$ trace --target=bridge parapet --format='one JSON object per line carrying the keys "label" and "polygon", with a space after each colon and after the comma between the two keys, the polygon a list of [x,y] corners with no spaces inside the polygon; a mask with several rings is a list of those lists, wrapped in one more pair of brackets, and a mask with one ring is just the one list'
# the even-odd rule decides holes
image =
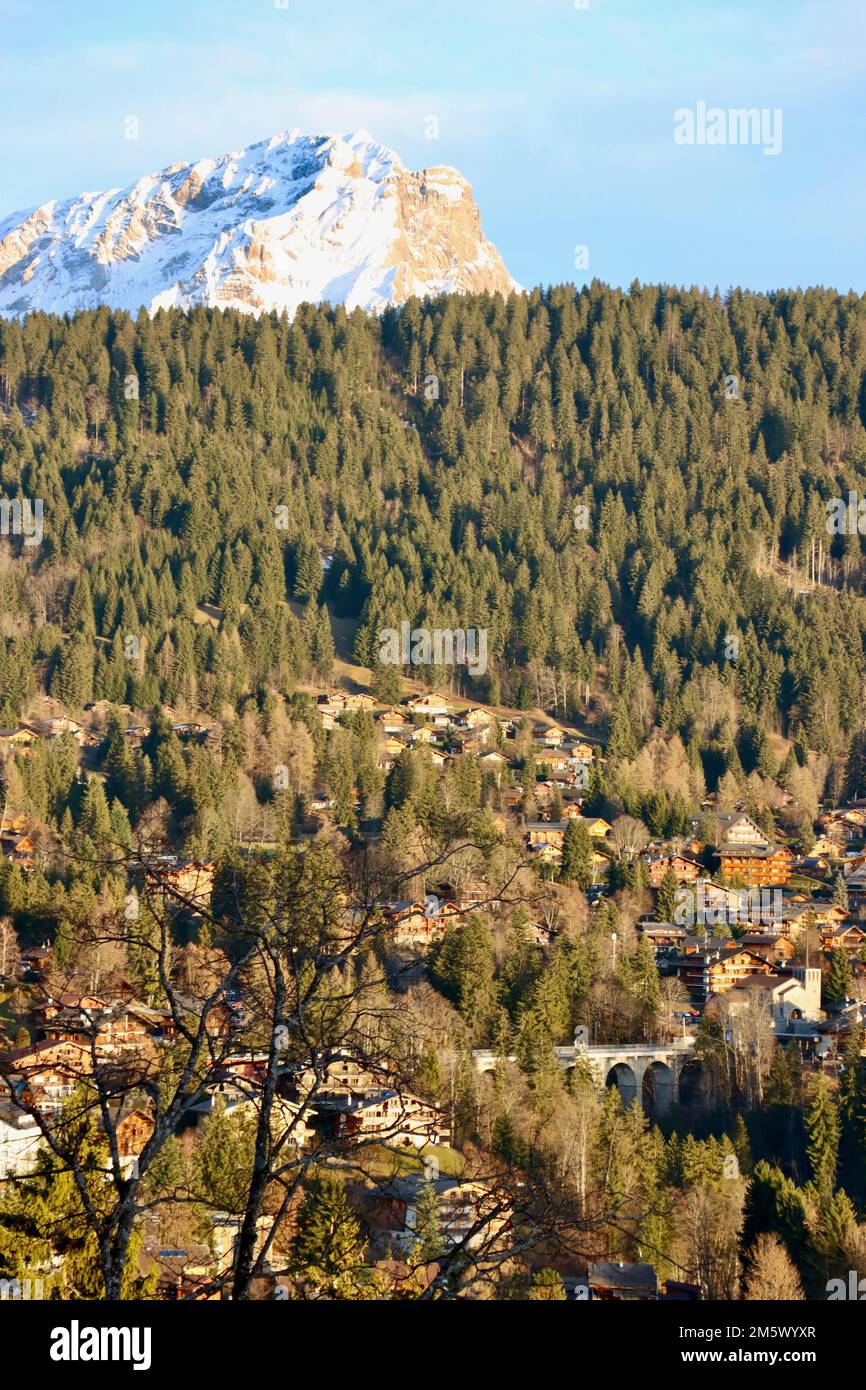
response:
{"label": "bridge parapet", "polygon": [[[616,1084],[624,1100],[629,1103],[649,1089],[654,1110],[662,1111],[678,1098],[681,1070],[693,1058],[694,1038],[666,1044],[633,1044],[557,1047],[555,1051],[560,1065],[567,1071],[574,1067],[581,1057],[587,1060],[598,1085]],[[500,1057],[495,1051],[480,1049],[473,1052],[476,1066],[480,1072],[493,1071]],[[516,1061],[513,1055],[506,1060]]]}
{"label": "bridge parapet", "polygon": [[[609,1057],[613,1062],[622,1061],[630,1065],[644,1062],[676,1060],[682,1061],[691,1055],[694,1045],[694,1038],[689,1038],[684,1042],[656,1045],[648,1044],[593,1045],[588,1047],[562,1046],[555,1049],[558,1060],[566,1068],[574,1064],[578,1057],[585,1056],[591,1062],[603,1063]],[[473,1054],[478,1069],[484,1071],[492,1069],[500,1056],[493,1049],[476,1049]],[[512,1055],[505,1060],[513,1062],[517,1059]]]}

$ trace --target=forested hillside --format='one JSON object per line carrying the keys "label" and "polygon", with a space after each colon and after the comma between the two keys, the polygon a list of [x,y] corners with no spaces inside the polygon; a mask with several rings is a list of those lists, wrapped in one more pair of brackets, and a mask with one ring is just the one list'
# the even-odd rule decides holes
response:
{"label": "forested hillside", "polygon": [[[375,317],[307,307],[293,321],[203,310],[132,318],[103,309],[66,321],[38,314],[0,326],[0,492],[44,502],[41,544],[10,537],[2,547],[2,720],[12,722],[39,683],[73,709],[97,697],[145,708],[161,701],[219,713],[257,689],[328,671],[334,652],[328,616],[358,619],[355,656],[369,664],[379,626],[402,621],[488,629],[491,662],[475,696],[574,715],[590,696],[609,719],[609,754],[633,757],[655,722],[701,751],[710,785],[732,758],[733,721],[706,717],[731,696],[746,726],[778,731],[831,755],[860,727],[865,661],[861,537],[827,535],[827,501],[856,487],[866,467],[866,303],[831,292],[713,295],[634,285],[627,294],[596,284],[577,293],[571,285],[512,297],[446,297]],[[204,604],[217,605],[219,624],[200,622]],[[714,670],[727,692],[707,701]],[[134,661],[123,644],[130,634],[139,641]]]}

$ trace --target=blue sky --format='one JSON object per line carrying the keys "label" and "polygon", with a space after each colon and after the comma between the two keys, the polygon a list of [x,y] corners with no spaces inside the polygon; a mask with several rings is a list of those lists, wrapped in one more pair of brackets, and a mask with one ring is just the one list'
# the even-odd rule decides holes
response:
{"label": "blue sky", "polygon": [[[859,0],[608,0],[542,0],[149,0],[0,0],[0,128],[4,132],[0,216],[54,197],[117,186],[169,163],[232,150],[295,125],[311,132],[366,128],[413,166],[455,164],[472,182],[487,232],[523,285],[593,278],[627,286],[632,279],[764,289],[817,283],[866,292],[866,4]],[[674,143],[674,112],[703,101],[709,106],[782,109],[782,152],[768,158],[759,145],[685,146]],[[587,246],[589,269],[575,269],[575,247]],[[138,139],[124,138],[128,116],[138,119]],[[439,121],[439,139],[424,138],[432,115]]]}

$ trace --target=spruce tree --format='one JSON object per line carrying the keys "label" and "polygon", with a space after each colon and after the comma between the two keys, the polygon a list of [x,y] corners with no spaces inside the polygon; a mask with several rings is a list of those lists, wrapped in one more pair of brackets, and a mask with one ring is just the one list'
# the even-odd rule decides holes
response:
{"label": "spruce tree", "polygon": [[832,1196],[835,1186],[839,1152],[840,1130],[838,1108],[836,1100],[825,1077],[819,1076],[806,1114],[807,1154],[813,1182],[822,1202],[826,1204]]}
{"label": "spruce tree", "polygon": [[583,891],[591,886],[593,878],[591,857],[592,851],[591,837],[585,823],[580,819],[573,817],[568,820],[563,840],[560,875],[563,880],[576,882]]}
{"label": "spruce tree", "polygon": [[441,1229],[441,1202],[434,1183],[426,1179],[420,1186],[416,1198],[415,1206],[414,1239],[412,1249],[413,1260],[425,1264],[440,1260],[445,1253],[446,1245]]}
{"label": "spruce tree", "polygon": [[678,902],[679,882],[672,868],[668,868],[661,882],[657,895],[655,915],[656,921],[673,923]]}
{"label": "spruce tree", "polygon": [[341,1296],[351,1297],[351,1288],[361,1274],[364,1246],[360,1223],[349,1201],[343,1180],[335,1174],[325,1173],[311,1180],[298,1212],[297,1229],[290,1250],[290,1266],[297,1275],[314,1285]]}
{"label": "spruce tree", "polygon": [[554,1269],[546,1268],[535,1272],[531,1279],[528,1297],[530,1301],[564,1301],[566,1297],[566,1291],[561,1277]]}
{"label": "spruce tree", "polygon": [[831,951],[829,967],[825,974],[823,984],[823,1001],[826,1007],[842,1004],[849,995],[851,988],[851,970],[849,957],[847,951],[842,947]]}

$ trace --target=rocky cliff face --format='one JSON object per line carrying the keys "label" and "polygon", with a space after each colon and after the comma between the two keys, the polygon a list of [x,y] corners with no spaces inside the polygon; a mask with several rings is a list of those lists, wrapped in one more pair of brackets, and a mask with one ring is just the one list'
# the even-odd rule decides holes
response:
{"label": "rocky cliff face", "polygon": [[64,313],[106,304],[131,311],[204,305],[258,312],[283,309],[292,314],[300,303],[328,301],[375,311],[418,294],[517,290],[495,248],[484,236],[469,183],[454,169],[439,167],[410,172],[395,154],[362,131],[352,136],[308,136],[294,130],[219,158],[172,166],[127,188],[55,202],[0,220],[0,315],[19,315],[35,310]]}

